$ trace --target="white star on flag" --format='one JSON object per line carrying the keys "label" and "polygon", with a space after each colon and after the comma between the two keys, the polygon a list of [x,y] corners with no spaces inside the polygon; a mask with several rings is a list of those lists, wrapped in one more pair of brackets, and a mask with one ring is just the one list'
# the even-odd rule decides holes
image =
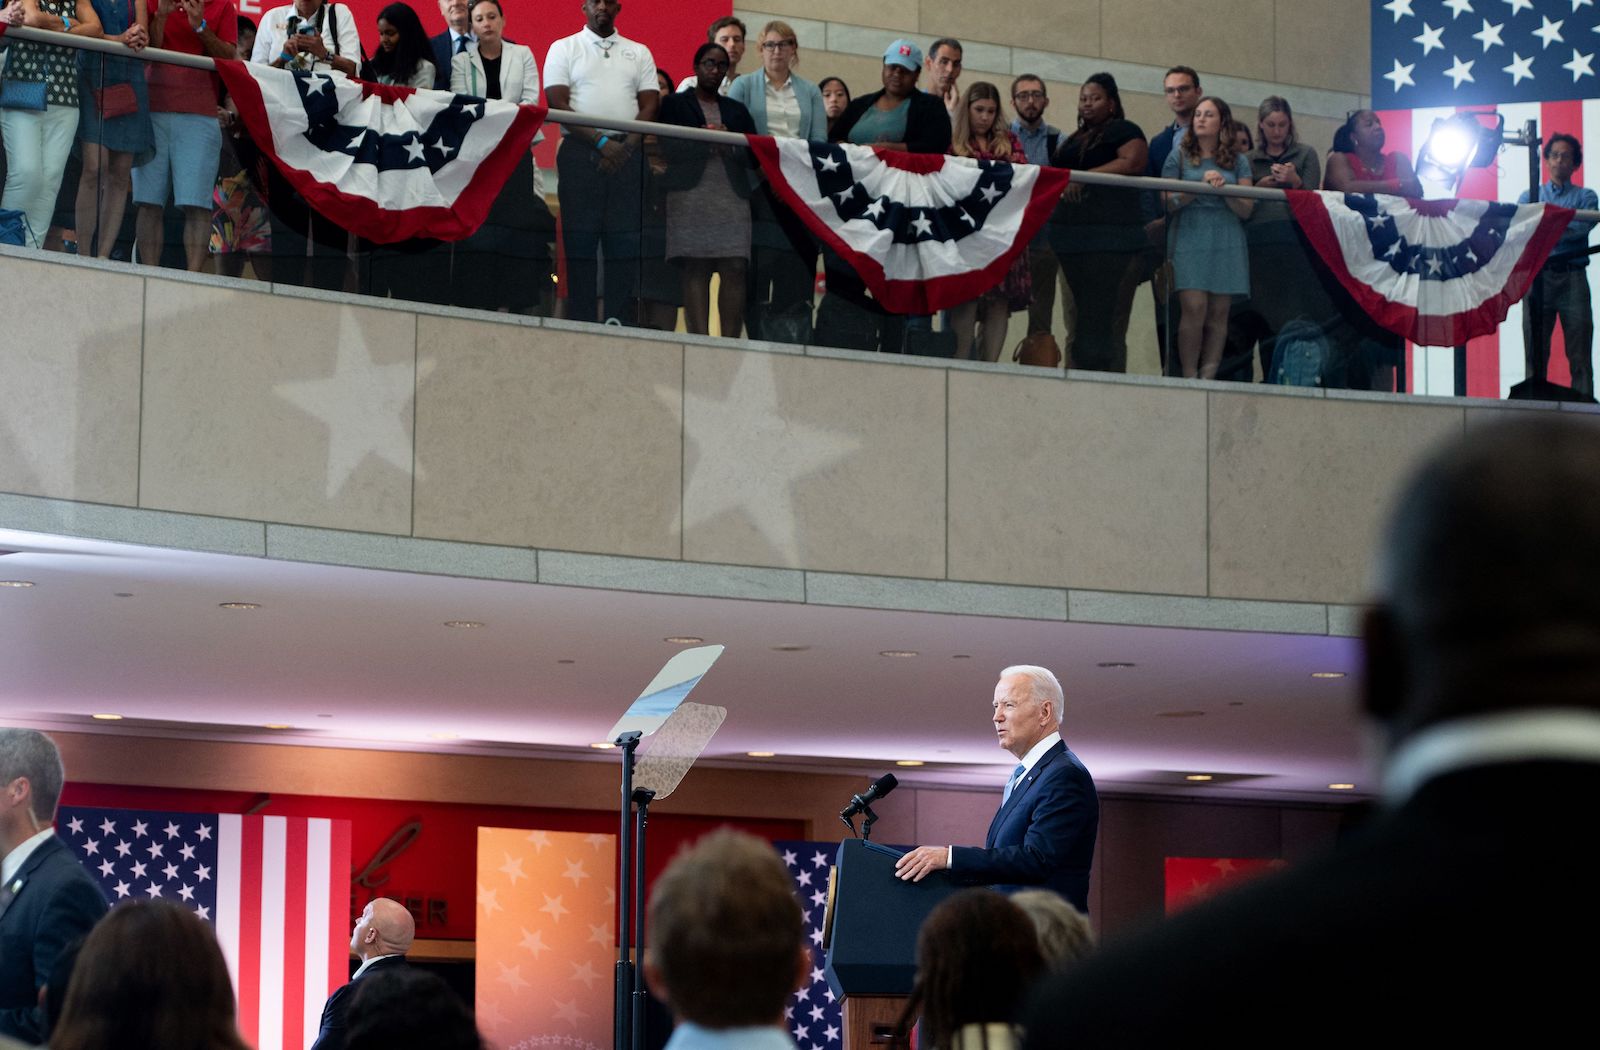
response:
{"label": "white star on flag", "polygon": [[1403,17],[1414,16],[1412,5],[1413,0],[1389,0],[1389,2],[1382,5],[1383,9],[1390,11],[1393,15],[1395,24]]}
{"label": "white star on flag", "polygon": [[1512,63],[1504,67],[1502,71],[1511,75],[1514,86],[1520,83],[1522,79],[1533,79],[1535,75],[1532,71],[1533,56],[1525,58],[1513,52]]}
{"label": "white star on flag", "polygon": [[83,827],[83,823],[81,819],[77,818],[73,818],[67,825],[74,835],[82,833]]}
{"label": "white star on flag", "polygon": [[115,822],[106,817],[101,823],[100,828],[103,834],[108,835],[115,833]]}
{"label": "white star on flag", "polygon": [[1553,22],[1547,17],[1542,17],[1542,24],[1539,30],[1533,30],[1533,35],[1540,38],[1543,42],[1543,48],[1547,49],[1553,43],[1565,42],[1560,32],[1565,20],[1557,20]]}
{"label": "white star on flag", "polygon": [[1403,64],[1396,58],[1393,62],[1394,67],[1391,72],[1383,75],[1384,79],[1388,79],[1393,83],[1393,88],[1397,93],[1403,86],[1415,86],[1415,82],[1412,76],[1416,63]]}
{"label": "white star on flag", "polygon": [[1444,71],[1444,75],[1452,78],[1454,87],[1459,88],[1463,82],[1475,82],[1471,72],[1474,61],[1462,62],[1458,56],[1453,56],[1455,62],[1451,68]]}
{"label": "white star on flag", "polygon": [[406,142],[404,146],[408,153],[410,160],[419,161],[423,161],[425,154],[425,149],[419,140],[413,137]]}
{"label": "white star on flag", "polygon": [[1422,46],[1424,56],[1428,55],[1433,49],[1443,49],[1442,36],[1444,31],[1444,27],[1434,28],[1424,22],[1422,33],[1412,39]]}
{"label": "white star on flag", "polygon": [[180,837],[181,831],[175,823],[169,821],[164,830],[169,840]]}
{"label": "white star on flag", "polygon": [[1574,84],[1583,76],[1593,76],[1594,72],[1591,63],[1595,53],[1581,54],[1575,47],[1572,52],[1572,60],[1563,64],[1562,68],[1572,71]]}
{"label": "white star on flag", "polygon": [[1504,23],[1492,24],[1484,18],[1481,31],[1472,35],[1474,39],[1478,39],[1482,44],[1484,53],[1488,51],[1491,46],[1505,46],[1501,34]]}
{"label": "white star on flag", "polygon": [[826,173],[831,173],[837,171],[840,165],[837,159],[830,155],[821,158],[819,164],[819,170]]}
{"label": "white star on flag", "polygon": [[1502,0],[1511,7],[1511,15],[1515,16],[1519,10],[1525,9],[1529,10],[1533,10],[1532,0]]}
{"label": "white star on flag", "polygon": [[1471,0],[1444,0],[1444,6],[1452,11],[1452,20],[1458,18],[1464,13],[1473,13],[1474,11]]}

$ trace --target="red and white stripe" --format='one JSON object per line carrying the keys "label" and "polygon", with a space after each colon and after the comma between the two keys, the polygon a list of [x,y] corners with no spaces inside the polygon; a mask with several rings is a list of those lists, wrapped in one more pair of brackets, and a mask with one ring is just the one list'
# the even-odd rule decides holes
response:
{"label": "red and white stripe", "polygon": [[316,1039],[325,998],[348,979],[348,921],[350,841],[349,822],[315,818],[225,815],[219,815],[218,894],[216,932],[237,991],[239,1031],[258,1050],[301,1050]]}

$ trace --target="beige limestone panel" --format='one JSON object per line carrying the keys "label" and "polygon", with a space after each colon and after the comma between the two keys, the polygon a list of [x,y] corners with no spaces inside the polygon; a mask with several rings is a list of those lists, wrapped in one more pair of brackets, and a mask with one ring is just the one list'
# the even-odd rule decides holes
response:
{"label": "beige limestone panel", "polygon": [[951,372],[949,576],[955,579],[1185,595],[1205,593],[1205,399],[1199,391],[1145,384],[1090,380],[1059,380],[968,372]]}
{"label": "beige limestone panel", "polygon": [[836,76],[845,81],[853,97],[881,90],[882,61],[874,57],[827,51],[805,50],[803,54],[799,74],[816,83],[829,76]]}
{"label": "beige limestone panel", "polygon": [[1302,0],[1275,0],[1274,28],[1276,69],[1274,79],[1285,84],[1298,84],[1365,94],[1369,89],[1371,7],[1366,0],[1321,0],[1313,4]]}
{"label": "beige limestone panel", "polygon": [[682,382],[681,343],[423,316],[419,324],[418,440],[415,532],[418,536],[655,558],[679,558],[678,522],[682,444],[677,415]]}
{"label": "beige limestone panel", "polygon": [[304,299],[289,300],[253,291],[150,279],[146,310],[141,506],[180,511],[369,532],[404,534],[410,532],[415,378],[415,317],[409,313]]}
{"label": "beige limestone panel", "polygon": [[0,491],[110,504],[136,505],[138,490],[139,380],[143,281],[137,277],[82,267],[71,267],[0,256],[0,284],[10,305],[0,348]]}
{"label": "beige limestone panel", "polygon": [[684,393],[684,556],[687,560],[939,579],[945,570],[945,370],[688,346],[686,353]]}
{"label": "beige limestone panel", "polygon": [[1272,81],[1274,77],[1274,0],[1142,0],[1126,6],[1136,9],[1104,20],[1101,30],[1103,57],[1162,66],[1189,65],[1204,75],[1210,73]]}
{"label": "beige limestone panel", "polygon": [[1411,404],[1401,399],[1378,401],[1280,397],[1216,392],[1211,395],[1210,450],[1210,589],[1213,596],[1357,604],[1368,596],[1370,566],[1383,516],[1398,486],[1418,459],[1441,441],[1462,432],[1464,409],[1452,406]]}
{"label": "beige limestone panel", "polygon": [[[909,27],[917,26],[919,0],[884,0],[878,3],[864,4],[851,0],[809,0],[801,4],[790,0],[770,0],[758,10],[748,10],[740,5],[739,12],[754,33],[759,25],[773,18],[786,20],[796,18],[877,27],[910,33]],[[885,37],[885,45],[894,36]]]}
{"label": "beige limestone panel", "polygon": [[1007,4],[1002,15],[993,7],[964,0],[920,0],[920,27],[922,36],[930,40],[941,36],[1071,54],[1092,56],[1101,54],[1101,0],[1020,0]]}

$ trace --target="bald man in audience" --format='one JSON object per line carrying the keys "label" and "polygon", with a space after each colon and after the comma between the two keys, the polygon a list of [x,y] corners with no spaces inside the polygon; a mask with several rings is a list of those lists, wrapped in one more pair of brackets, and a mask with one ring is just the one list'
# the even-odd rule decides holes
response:
{"label": "bald man in audience", "polygon": [[364,909],[353,930],[350,951],[362,961],[349,982],[330,995],[325,1005],[318,1036],[311,1050],[343,1050],[346,1042],[349,1005],[363,978],[372,973],[407,968],[405,953],[410,949],[415,933],[414,919],[406,908],[391,898],[374,898]]}
{"label": "bald man in audience", "polygon": [[1383,759],[1374,792],[1383,810],[1326,856],[1198,906],[1050,981],[1028,1024],[1030,1049],[1143,1046],[1224,1040],[1233,1045],[1475,1045],[1560,1043],[1592,1028],[1593,947],[1600,938],[1593,879],[1600,866],[1594,803],[1600,796],[1600,468],[1600,427],[1591,416],[1530,410],[1509,421],[1465,424],[1465,434],[1431,457],[1399,497],[1380,553],[1377,599],[1364,617],[1361,701]]}
{"label": "bald man in audience", "polygon": [[678,1023],[664,1050],[795,1050],[785,1023],[784,1007],[797,989],[807,984],[812,963],[800,910],[789,874],[769,842],[727,829],[710,833],[674,860],[656,881],[648,908],[649,935],[643,970],[652,990],[669,1005]]}

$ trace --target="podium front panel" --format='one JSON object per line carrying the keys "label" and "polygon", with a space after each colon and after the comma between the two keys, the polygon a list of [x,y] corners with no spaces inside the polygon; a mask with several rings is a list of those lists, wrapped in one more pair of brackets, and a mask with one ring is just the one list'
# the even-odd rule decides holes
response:
{"label": "podium front panel", "polygon": [[915,883],[900,880],[894,873],[895,864],[904,851],[849,838],[841,844],[837,862],[837,884],[824,971],[835,996],[907,996],[915,978],[915,954],[918,931],[928,914],[944,899],[961,888],[946,872],[936,872]]}

